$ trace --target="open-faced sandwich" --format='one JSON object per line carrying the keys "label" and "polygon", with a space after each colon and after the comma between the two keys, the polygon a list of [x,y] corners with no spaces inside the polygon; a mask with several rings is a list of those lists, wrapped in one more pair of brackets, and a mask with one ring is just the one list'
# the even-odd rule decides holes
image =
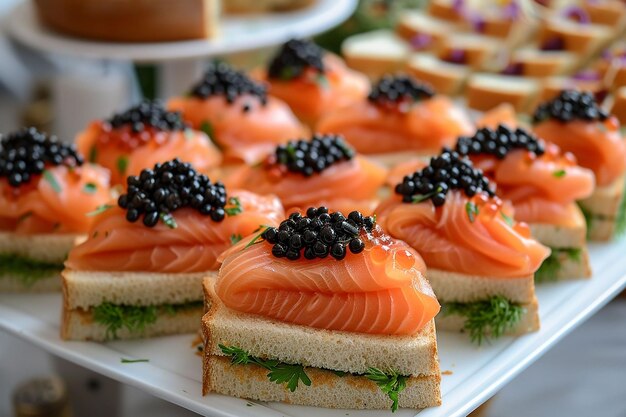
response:
{"label": "open-faced sandwich", "polygon": [[499,125],[496,129],[481,128],[472,136],[459,138],[455,150],[462,156],[468,156],[476,168],[497,185],[497,195],[513,205],[515,220],[527,223],[534,238],[551,249],[551,253],[534,276],[538,281],[559,279],[586,278],[592,276],[586,244],[586,228],[585,219],[575,200],[587,198],[592,194],[595,183],[593,171],[577,166],[575,157],[569,153],[562,153],[557,145],[551,143],[545,144],[526,130]]}
{"label": "open-faced sandwich", "polygon": [[407,75],[384,76],[372,89],[368,97],[348,107],[344,107],[326,115],[317,125],[318,132],[340,134],[344,136],[346,141],[360,153],[368,155],[379,155],[384,162],[394,164],[400,158],[418,155],[430,155],[438,153],[442,146],[452,146],[458,136],[471,133],[474,129],[468,117],[447,97],[438,95],[428,86]]}
{"label": "open-faced sandwich", "polygon": [[252,163],[261,158],[277,144],[285,142],[289,139],[304,134],[306,130],[295,117],[288,105],[281,100],[266,94],[266,86],[252,80],[243,72],[236,70],[221,62],[209,66],[201,80],[193,86],[187,96],[170,99],[167,106],[172,110],[182,112],[183,118],[191,124],[193,128],[205,131],[223,151],[227,163],[240,162]]}
{"label": "open-faced sandwich", "polygon": [[74,147],[58,142],[56,137],[43,134],[32,128],[20,130],[0,138],[0,291],[44,291],[59,290],[61,286],[60,272],[69,251],[89,230],[94,219],[86,215],[110,199],[109,173],[106,169],[83,162],[83,158]]}
{"label": "open-faced sandwich", "polygon": [[324,207],[311,208],[303,215],[294,212],[276,228],[269,228],[258,235],[244,240],[227,252],[217,279],[205,279],[205,293],[211,308],[201,321],[204,342],[203,393],[213,392],[264,401],[283,401],[296,404],[336,408],[374,409],[421,408],[440,405],[440,374],[433,317],[439,312],[439,305],[425,277],[425,266],[419,254],[405,243],[387,236],[373,219],[355,211],[346,217],[340,212],[330,212]]}
{"label": "open-faced sandwich", "polygon": [[233,244],[262,227],[277,225],[284,214],[276,197],[262,197],[246,191],[227,191],[221,183],[212,183],[204,174],[199,174],[188,164],[175,159],[142,171],[139,176],[131,176],[127,178],[128,191],[120,196],[118,202],[101,207],[95,214],[95,222],[86,241],[70,252],[63,275],[63,318],[61,336],[66,339],[99,341],[114,338],[133,338],[196,331],[203,311],[201,278],[217,272],[219,255]]}
{"label": "open-faced sandwich", "polygon": [[354,150],[337,135],[318,135],[313,136],[310,140],[293,140],[284,145],[280,145],[260,163],[254,166],[240,168],[224,181],[229,187],[242,188],[261,194],[276,194],[287,211],[302,209],[312,206],[326,206],[333,210],[348,212],[357,210],[370,215],[378,203],[378,193],[385,180],[386,169],[362,156],[355,154]]}
{"label": "open-faced sandwich", "polygon": [[534,289],[534,274],[550,253],[549,249],[531,238],[529,227],[512,219],[512,210],[496,197],[487,178],[466,159],[461,159],[458,153],[445,149],[439,156],[432,158],[430,164],[421,170],[407,176],[396,186],[394,195],[376,210],[380,224],[392,237],[404,240],[421,254],[428,268],[427,277],[442,306],[442,312],[437,318],[437,328],[468,331],[471,339],[479,343],[486,338],[510,334],[515,335],[537,330],[539,326],[538,307]]}
{"label": "open-faced sandwich", "polygon": [[589,237],[594,240],[609,240],[618,232],[622,231],[626,225],[626,216],[624,204],[624,189],[626,169],[626,145],[620,131],[619,121],[597,105],[591,93],[570,90],[564,91],[557,97],[540,105],[536,110],[533,117],[534,131],[540,138],[558,145],[562,150],[573,153],[581,166],[591,169],[596,176],[596,188],[591,196],[579,202],[588,222]]}
{"label": "open-faced sandwich", "polygon": [[180,113],[167,111],[159,101],[144,101],[138,105],[130,108],[124,112],[115,114],[108,120],[93,121],[76,139],[78,150],[88,158],[89,162],[100,164],[111,171],[112,184],[124,184],[128,175],[138,175],[143,169],[152,167],[155,163],[168,161],[176,157],[191,164],[202,173],[218,166],[222,159],[220,153],[205,133],[190,128],[182,119]]}
{"label": "open-faced sandwich", "polygon": [[269,83],[269,92],[289,104],[300,120],[313,128],[322,115],[352,104],[361,100],[366,96],[369,88],[369,82],[366,76],[348,68],[340,57],[325,51],[311,41],[298,39],[292,39],[283,45],[270,62],[266,74],[262,77]]}

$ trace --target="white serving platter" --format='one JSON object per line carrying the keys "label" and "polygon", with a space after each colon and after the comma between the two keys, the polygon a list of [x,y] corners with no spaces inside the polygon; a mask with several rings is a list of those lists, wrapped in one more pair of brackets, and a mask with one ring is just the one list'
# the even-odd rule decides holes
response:
{"label": "white serving platter", "polygon": [[[86,342],[64,342],[59,339],[61,294],[27,295],[5,295],[0,295],[0,328],[18,336],[60,357],[206,416],[234,417],[239,415],[277,417],[283,416],[306,417],[365,417],[392,414],[384,411],[333,410],[274,403],[260,403],[218,395],[201,396],[201,358],[195,354],[193,335],[174,336],[146,340],[110,342],[105,344]],[[626,287],[626,240],[612,243],[589,245],[594,276],[591,280],[566,282],[542,285],[537,288],[542,326],[539,332],[515,338],[504,338],[488,345],[477,347],[471,344],[466,335],[440,332],[438,339],[441,364],[443,405],[418,412],[414,410],[400,410],[394,415],[429,417],[437,416],[464,417],[485,401],[561,339]],[[144,363],[121,363],[121,358],[150,360]]]}
{"label": "white serving platter", "polygon": [[39,23],[32,1],[24,1],[7,14],[6,24],[9,35],[21,42],[36,49],[59,54],[92,59],[106,59],[154,62],[181,59],[201,58],[256,49],[280,44],[293,37],[308,37],[332,28],[350,16],[356,8],[357,0],[317,0],[307,8],[287,12],[252,15],[225,15],[221,21],[221,35],[215,39],[152,43],[127,43],[97,42],[64,36],[49,30]]}

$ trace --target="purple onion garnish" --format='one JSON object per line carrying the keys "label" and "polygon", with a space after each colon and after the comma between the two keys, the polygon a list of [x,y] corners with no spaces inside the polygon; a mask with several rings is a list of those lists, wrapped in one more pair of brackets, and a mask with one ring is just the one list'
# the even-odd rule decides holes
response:
{"label": "purple onion garnish", "polygon": [[519,76],[523,75],[523,63],[519,62],[510,62],[501,72],[502,75]]}
{"label": "purple onion garnish", "polygon": [[565,44],[562,38],[557,36],[556,36],[549,38],[544,41],[541,46],[540,49],[544,51],[563,51],[565,48]]}
{"label": "purple onion garnish", "polygon": [[596,71],[589,69],[585,70],[583,70],[573,75],[572,78],[576,80],[583,81],[599,81],[601,78],[600,74]]}
{"label": "purple onion garnish", "polygon": [[591,21],[589,16],[587,12],[581,8],[577,6],[570,6],[563,9],[561,13],[562,16],[582,24],[589,24]]}
{"label": "purple onion garnish", "polygon": [[450,63],[457,64],[466,64],[467,60],[466,52],[464,50],[460,49],[452,49],[446,57],[442,58],[442,60]]}
{"label": "purple onion garnish", "polygon": [[429,34],[421,33],[420,33],[410,38],[410,43],[413,48],[414,49],[418,50],[423,49],[427,47],[432,43],[433,39]]}

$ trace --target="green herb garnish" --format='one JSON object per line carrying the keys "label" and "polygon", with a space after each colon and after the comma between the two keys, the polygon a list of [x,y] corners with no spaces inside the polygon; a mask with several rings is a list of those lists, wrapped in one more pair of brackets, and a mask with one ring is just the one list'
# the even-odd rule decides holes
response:
{"label": "green herb garnish", "polygon": [[230,239],[231,245],[234,245],[243,239],[243,236],[240,234],[234,234],[230,236]]}
{"label": "green herb garnish", "polygon": [[160,213],[159,217],[164,224],[171,229],[174,229],[178,227],[176,222],[173,216],[169,213]]}
{"label": "green herb garnish", "polygon": [[125,364],[136,363],[140,363],[149,362],[149,359],[131,359],[121,358],[121,363]]}
{"label": "green herb garnish", "polygon": [[399,374],[395,371],[391,370],[386,373],[376,368],[370,367],[365,375],[370,380],[376,383],[383,393],[387,394],[392,401],[393,401],[391,409],[394,413],[398,408],[398,401],[399,393],[405,389],[408,377]]}
{"label": "green herb garnish", "polygon": [[237,197],[230,197],[228,200],[228,204],[229,205],[224,208],[226,215],[230,216],[234,216],[239,214],[243,212],[243,208],[241,204],[240,199]]}
{"label": "green herb garnish", "polygon": [[561,260],[563,256],[575,262],[580,262],[582,251],[580,248],[551,248],[551,253],[548,258],[545,259],[540,267],[535,274],[535,282],[540,283],[557,281],[558,273],[561,267]]}
{"label": "green herb garnish", "polygon": [[200,126],[200,130],[205,133],[217,148],[221,150],[222,146],[218,143],[216,138],[214,128],[211,123],[207,120],[202,121],[202,122]]}
{"label": "green herb garnish", "polygon": [[514,222],[513,218],[507,215],[503,212],[501,211],[500,213],[507,225],[511,227],[514,226]]}
{"label": "green herb garnish", "polygon": [[97,159],[98,151],[96,146],[95,145],[90,148],[88,159],[90,163],[95,163]]}
{"label": "green herb garnish", "polygon": [[315,79],[316,84],[322,88],[323,89],[328,89],[329,87],[329,82],[327,76],[324,74],[320,73],[319,75],[318,73]]}
{"label": "green herb garnish", "polygon": [[233,346],[227,346],[219,344],[221,351],[226,355],[231,357],[231,364],[238,365],[255,364],[269,370],[267,376],[269,380],[278,384],[286,384],[287,388],[292,392],[296,390],[300,381],[307,386],[311,386],[311,382],[302,365],[295,365],[283,363],[276,360],[267,360],[252,356],[246,351],[240,348]]}
{"label": "green herb garnish", "polygon": [[468,331],[470,336],[471,341],[481,345],[483,341],[488,341],[490,337],[495,338],[501,337],[506,331],[511,329],[521,320],[524,309],[520,304],[514,303],[504,297],[497,295],[485,300],[465,303],[453,302],[443,303],[443,315],[459,315],[465,317],[464,329]]}
{"label": "green herb garnish", "polygon": [[62,190],[61,186],[59,184],[53,174],[48,170],[44,170],[43,172],[43,176],[45,180],[49,183],[52,188],[56,193],[60,193]]}
{"label": "green herb garnish", "polygon": [[121,156],[116,160],[116,165],[117,169],[120,174],[125,175],[126,172],[128,167],[128,160],[127,156]]}
{"label": "green herb garnish", "polygon": [[616,217],[615,222],[616,220],[615,233],[617,236],[622,235],[626,230],[626,189],[622,195],[622,199],[619,206]]}
{"label": "green herb garnish", "polygon": [[471,202],[467,202],[465,206],[466,212],[471,223],[475,222],[476,218],[476,217],[479,213],[478,207],[477,207],[475,203]]}
{"label": "green herb garnish", "polygon": [[29,287],[39,280],[47,278],[53,275],[58,275],[64,267],[62,263],[57,264],[52,262],[45,262],[31,259],[17,255],[5,253],[0,255],[0,279],[8,277],[13,278],[20,281],[25,287]]}
{"label": "green herb garnish", "polygon": [[559,169],[561,170],[554,171],[552,174],[554,177],[559,178],[564,177],[566,175],[566,171],[563,169]]}
{"label": "green herb garnish", "polygon": [[93,211],[86,213],[86,216],[95,216],[100,214],[114,207],[113,205],[109,204],[104,204],[99,206]]}
{"label": "green herb garnish", "polygon": [[333,370],[332,371],[336,376],[343,377],[349,374],[348,372]]}
{"label": "green herb garnish", "polygon": [[97,191],[97,185],[94,183],[89,182],[91,183],[86,183],[83,188],[84,193],[93,194]]}
{"label": "green herb garnish", "polygon": [[271,226],[263,225],[262,225],[254,232],[259,232],[244,248],[244,250],[255,244],[260,242],[258,242],[262,237],[263,232]]}

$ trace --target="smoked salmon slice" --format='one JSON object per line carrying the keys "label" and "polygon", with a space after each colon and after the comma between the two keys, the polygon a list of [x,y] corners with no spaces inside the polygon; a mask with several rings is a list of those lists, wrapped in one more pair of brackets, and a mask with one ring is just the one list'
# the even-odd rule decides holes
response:
{"label": "smoked salmon slice", "polygon": [[427,86],[408,76],[383,77],[372,90],[367,98],[350,106],[329,113],[320,120],[316,127],[318,132],[341,134],[361,154],[378,154],[410,151],[422,154],[437,154],[443,146],[453,146],[458,136],[472,133],[474,129],[467,115],[447,97],[437,95]]}
{"label": "smoked salmon slice", "polygon": [[278,144],[307,133],[308,129],[301,125],[287,104],[273,96],[267,96],[265,86],[251,80],[243,73],[220,63],[209,68],[201,81],[194,86],[189,96],[173,98],[167,103],[170,110],[181,112],[184,118],[195,129],[204,131],[222,149],[226,162],[232,163],[236,162],[255,163]]}
{"label": "smoked salmon slice", "polygon": [[[326,206],[333,210],[348,212],[357,210],[370,215],[378,202],[378,191],[385,181],[386,169],[365,157],[357,155],[340,137],[332,135],[316,135],[310,140],[289,141],[287,145],[280,146],[267,156],[264,162],[255,166],[242,167],[225,180],[226,186],[247,189],[264,195],[273,194],[279,197],[287,211],[301,210],[311,206]],[[307,173],[306,164],[317,168]],[[318,169],[317,164],[323,161],[323,169]]]}
{"label": "smoked salmon slice", "polygon": [[144,102],[120,114],[116,114],[110,120],[94,121],[82,132],[76,138],[77,147],[90,161],[102,165],[111,171],[112,184],[125,185],[126,176],[139,174],[142,169],[151,167],[158,162],[164,162],[176,157],[193,164],[199,171],[207,172],[221,163],[222,158],[220,153],[205,133],[190,128],[182,120],[180,114],[166,111],[159,102]]}
{"label": "smoked salmon slice", "polygon": [[267,73],[259,77],[268,83],[270,93],[286,102],[300,119],[309,126],[313,127],[324,114],[331,113],[340,108],[351,105],[364,99],[369,91],[369,82],[366,76],[348,68],[341,58],[324,50],[310,41],[296,39],[292,39],[282,46],[277,54],[268,65]]}
{"label": "smoked salmon slice", "polygon": [[[78,154],[64,160],[58,160],[56,165],[42,157],[41,147],[47,148],[50,156],[50,149],[72,149],[67,145],[61,144],[31,128],[9,135],[1,144],[2,151],[12,152],[33,158],[32,145],[40,146],[38,153],[40,160],[28,162],[36,165],[41,163],[41,173],[31,174],[29,180],[13,185],[7,177],[0,176],[0,229],[17,233],[30,234],[65,233],[86,233],[93,223],[93,219],[85,215],[111,199],[108,170],[92,164],[83,163],[83,158]],[[17,146],[11,142],[19,137],[22,142]],[[16,166],[23,161],[12,160]],[[40,141],[32,142],[39,137]]]}
{"label": "smoked salmon slice", "polygon": [[244,237],[248,236],[264,225],[271,226],[276,225],[284,215],[280,202],[274,197],[263,197],[247,191],[232,190],[228,195],[237,199],[241,212],[232,216],[227,216],[219,223],[191,208],[182,208],[171,214],[176,224],[175,228],[161,222],[150,228],[140,222],[132,223],[126,220],[126,211],[112,203],[100,213],[94,216],[96,222],[90,231],[88,240],[73,249],[66,262],[66,267],[76,270],[121,271],[150,271],[167,273],[198,272],[216,270],[219,266],[217,259],[222,252]]}
{"label": "smoked salmon slice", "polygon": [[216,282],[216,293],[226,306],[238,311],[259,315],[294,324],[330,330],[387,335],[411,335],[416,333],[438,313],[440,307],[425,277],[425,266],[419,254],[405,243],[391,238],[377,225],[369,232],[361,231],[360,237],[365,247],[358,253],[349,252],[340,261],[330,257],[294,260],[273,256],[274,250],[268,241],[249,238],[227,252]]}
{"label": "smoked salmon slice", "polygon": [[626,145],[621,135],[619,122],[614,116],[610,116],[599,107],[590,93],[574,91],[563,91],[558,97],[538,107],[535,113],[533,131],[540,137],[559,146],[563,151],[570,152],[575,155],[580,165],[593,171],[595,175],[597,184],[600,187],[610,184],[623,175],[626,170]]}
{"label": "smoked salmon slice", "polygon": [[[407,177],[396,187],[396,193],[375,210],[380,224],[392,237],[404,240],[421,254],[428,267],[474,275],[508,277],[523,277],[534,273],[551,251],[531,238],[528,225],[513,221],[511,210],[487,188],[486,178],[467,161],[458,158],[458,154],[444,151],[439,157],[433,159],[428,167]],[[442,170],[449,176],[447,180],[440,180]],[[419,189],[433,189],[432,193],[422,194]]]}

